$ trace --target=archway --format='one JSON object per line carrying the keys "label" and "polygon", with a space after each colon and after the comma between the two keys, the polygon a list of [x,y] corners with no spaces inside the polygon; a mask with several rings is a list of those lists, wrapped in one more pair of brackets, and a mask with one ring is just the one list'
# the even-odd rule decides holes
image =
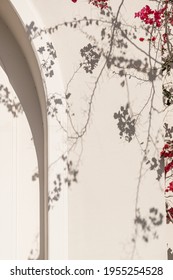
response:
{"label": "archway", "polygon": [[9,1],[1,1],[0,6],[1,15],[0,26],[0,34],[1,40],[0,51],[0,55],[4,70],[9,80],[12,87],[16,93],[19,99],[27,118],[32,134],[37,156],[39,173],[40,205],[40,227],[39,231],[40,231],[39,245],[40,249],[38,257],[40,259],[47,259],[47,129],[46,106],[44,91],[40,73],[36,58],[26,34],[23,26]]}

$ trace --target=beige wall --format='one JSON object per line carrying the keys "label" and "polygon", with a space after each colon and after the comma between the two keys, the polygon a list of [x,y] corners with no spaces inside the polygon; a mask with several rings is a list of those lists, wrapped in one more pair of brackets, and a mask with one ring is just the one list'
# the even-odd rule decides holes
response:
{"label": "beige wall", "polygon": [[[1,228],[0,249],[1,247],[0,259],[29,259],[31,248],[35,247],[35,242],[40,248],[40,237],[37,232],[40,232],[40,199],[39,180],[33,181],[32,177],[38,170],[38,163],[32,134],[25,112],[16,110],[17,117],[13,116],[9,106],[9,112],[8,107],[1,104],[0,109],[1,148],[1,158],[0,162],[1,176],[1,187],[0,218]],[[0,53],[3,64],[0,70],[1,74],[0,84],[3,86],[0,93],[2,97],[5,96],[5,87],[8,90],[10,99],[17,104],[22,94],[26,94],[25,101],[29,103],[28,98],[34,90],[34,86],[30,79],[27,67],[20,56],[17,55],[18,49],[12,38],[10,42],[10,35],[4,24],[0,21],[1,46]],[[25,75],[20,75],[20,83],[15,80],[12,69],[16,71],[19,67]],[[35,120],[36,118],[39,122],[39,116],[35,116],[34,123],[37,130],[39,129],[39,124]],[[32,106],[32,114],[39,114],[39,110],[34,112],[34,106]],[[36,259],[39,255],[39,250],[33,253]],[[8,67],[11,62],[14,64],[11,67],[11,74]],[[21,99],[25,97],[23,95]],[[11,46],[11,51],[9,46]]]}
{"label": "beige wall", "polygon": [[[90,124],[86,134],[83,139],[82,144],[83,151],[79,165],[78,183],[71,186],[69,190],[68,201],[68,250],[70,259],[129,259],[134,248],[131,240],[134,233],[134,213],[136,192],[140,173],[140,168],[143,156],[138,141],[145,142],[147,135],[149,106],[144,110],[137,126],[137,137],[130,143],[120,139],[119,134],[113,114],[118,111],[121,105],[125,105],[130,100],[133,112],[137,114],[141,109],[149,96],[151,84],[134,79],[128,80],[129,92],[126,87],[122,88],[118,77],[109,78],[106,71],[100,80],[94,99]],[[52,36],[58,52],[58,57],[63,75],[64,83],[68,82],[77,68],[81,59],[79,53],[81,48],[89,42],[85,35],[77,28],[59,27],[59,31]],[[89,17],[99,18],[99,11],[86,3],[88,1],[80,1],[75,5],[67,1],[59,0],[56,12],[52,13],[52,7],[57,5],[57,1],[52,1],[51,6],[45,2],[45,6],[38,0],[35,4],[43,18],[45,25],[50,26],[77,18]],[[156,173],[148,170],[148,166],[144,164],[142,172],[142,178],[140,187],[139,204],[142,216],[148,218],[150,208],[154,207],[164,214],[164,202],[163,189],[164,183],[163,178],[159,183],[156,179]],[[81,69],[75,76],[68,89],[72,94],[70,101],[76,114],[74,122],[78,128],[85,120],[88,100],[94,83],[94,79],[99,71],[89,76]],[[134,259],[166,259],[166,250],[165,219],[162,224],[157,230],[159,238],[154,240],[150,231],[149,236],[149,243],[142,241],[142,232],[139,231]],[[163,145],[162,123],[163,115],[153,113],[152,124],[152,136],[155,142],[158,134],[157,148],[150,144],[150,157],[155,156],[159,158],[159,151]],[[134,18],[134,12],[138,11],[145,4],[145,0],[131,5],[130,1],[125,1],[120,17],[125,19],[127,24],[139,24]],[[162,109],[161,86],[159,79],[156,84],[156,96],[153,105],[160,110]],[[131,44],[129,44],[128,57],[144,59],[145,55]],[[98,37],[99,27],[87,28],[83,26],[83,30]],[[80,142],[75,151],[68,155],[75,161],[81,150]],[[141,49],[148,52],[148,44],[142,44],[137,40],[133,41]],[[120,2],[110,1],[115,13]],[[139,74],[139,79],[144,77]],[[139,31],[138,36],[143,35]]]}
{"label": "beige wall", "polygon": [[[91,117],[87,131],[83,138],[68,152],[68,156],[79,170],[78,183],[73,183],[67,192],[67,183],[63,183],[60,199],[49,212],[49,259],[130,259],[134,248],[132,240],[135,230],[134,222],[135,214],[135,203],[138,183],[141,176],[138,204],[143,218],[149,219],[149,209],[155,208],[164,215],[165,209],[163,191],[164,182],[163,178],[158,182],[156,178],[156,172],[149,170],[148,165],[144,164],[140,175],[141,162],[143,161],[142,142],[146,143],[149,124],[149,118],[150,102],[143,112],[138,121],[136,133],[136,137],[129,143],[124,139],[120,139],[116,121],[113,117],[114,113],[119,111],[120,107],[126,105],[129,100],[131,105],[130,112],[131,116],[139,113],[150,94],[151,83],[143,83],[140,79],[147,77],[137,73],[139,79],[129,79],[125,87],[120,86],[121,80],[118,76],[110,75],[106,69],[99,81],[92,105]],[[81,30],[61,26],[58,31],[48,37],[43,34],[42,38],[37,38],[32,41],[33,46],[37,49],[51,39],[57,52],[55,76],[51,79],[43,79],[47,89],[47,97],[54,91],[64,97],[66,86],[81,62],[80,49],[89,42],[85,35],[82,31],[86,31],[90,34],[99,38],[100,28],[95,26],[88,29],[83,26]],[[24,3],[19,5],[18,0],[12,0],[25,24],[29,24],[33,20],[37,25],[48,27],[77,18],[89,17],[100,18],[98,10],[83,0],[75,5],[71,1],[57,0],[52,0],[50,4],[47,0],[27,1],[28,13]],[[68,102],[76,114],[73,118],[75,126],[79,129],[85,123],[88,109],[88,103],[94,84],[104,63],[103,57],[100,66],[92,75],[87,75],[81,68],[75,75],[69,85],[68,91],[72,93]],[[61,173],[63,179],[66,174],[63,161],[52,165],[73,143],[70,138],[67,145],[67,135],[62,130],[57,121],[49,118],[48,123],[49,147],[49,168],[48,189],[53,190],[53,179],[57,173]],[[153,238],[155,227],[147,233],[150,242],[145,242],[142,237],[144,233],[139,224],[135,251],[133,257],[137,259],[166,259],[166,249],[167,237],[165,233],[165,218],[162,223],[157,229],[158,239]],[[159,159],[159,152],[163,144],[162,121],[165,115],[153,110],[151,129],[151,137],[149,147],[149,158],[155,157]],[[144,0],[132,6],[129,1],[125,1],[120,16],[124,24],[137,24],[134,18],[134,12],[138,11],[145,4]],[[148,44],[141,45],[139,41],[135,40],[136,47],[128,41],[129,47],[127,54],[128,58],[144,60],[145,55],[141,50],[148,52]],[[159,78],[155,85],[156,92],[153,105],[158,111],[163,109],[161,94],[161,82]],[[63,123],[70,136],[73,131],[68,118],[68,125],[64,107],[60,109],[58,117]],[[115,13],[116,13],[120,1],[116,2],[112,0],[111,4]],[[119,50],[115,48],[114,55],[119,55]],[[136,75],[136,72],[132,69],[130,73]],[[151,138],[154,142],[153,146]]]}

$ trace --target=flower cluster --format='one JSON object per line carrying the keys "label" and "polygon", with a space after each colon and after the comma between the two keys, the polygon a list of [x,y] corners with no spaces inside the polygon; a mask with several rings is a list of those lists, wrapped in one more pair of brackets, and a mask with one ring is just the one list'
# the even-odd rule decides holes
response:
{"label": "flower cluster", "polygon": [[173,152],[172,148],[173,148],[171,144],[170,143],[166,143],[163,148],[161,152],[160,151],[160,156],[165,158],[169,158],[173,157]]}
{"label": "flower cluster", "polygon": [[156,27],[161,27],[162,23],[162,18],[164,17],[164,13],[166,9],[167,6],[165,5],[162,9],[158,10],[153,10],[147,5],[140,10],[140,11],[135,13],[135,18],[138,17],[146,24],[152,25],[156,25]]}
{"label": "flower cluster", "polygon": [[[165,158],[168,162],[165,166],[164,171],[165,169],[165,175],[171,170],[173,170],[173,141],[169,141],[167,142],[166,142],[160,154],[161,157]],[[166,203],[166,219],[167,223],[173,222],[173,208],[168,206],[168,203]],[[165,199],[166,197],[166,193],[171,192],[173,192],[173,181],[171,181],[167,187],[165,189]],[[172,178],[172,175],[171,176]]]}
{"label": "flower cluster", "polygon": [[165,166],[164,171],[165,169],[165,174],[167,174],[172,168],[173,170],[173,160]]}
{"label": "flower cluster", "polygon": [[[168,163],[166,164],[164,170],[165,168],[165,175],[171,170],[173,170],[173,141],[167,141],[164,146],[160,154]],[[171,222],[172,224],[173,222],[173,206],[172,208],[169,202],[168,202],[166,202],[166,220],[167,224]],[[173,192],[173,180],[171,181],[170,181],[168,186],[165,189],[165,195],[166,201],[167,201],[167,197],[166,195],[168,192],[170,197],[170,192]],[[172,173],[171,176],[168,176],[169,179],[172,179]]]}
{"label": "flower cluster", "polygon": [[173,169],[173,144],[172,142],[167,142],[164,146],[160,154],[160,156],[168,159],[169,161],[169,163],[165,165],[164,171],[165,169],[165,174],[166,174],[171,170]]}
{"label": "flower cluster", "polygon": [[[154,9],[156,10],[151,9],[149,5],[147,5],[140,10],[140,11],[135,13],[134,17],[136,18],[140,18],[142,22],[143,22],[147,25],[149,25],[155,27],[160,28],[166,24],[169,25],[173,26],[173,9],[172,0],[166,0],[164,1],[163,2],[163,7],[160,9],[158,10]],[[162,35],[162,43],[163,43],[162,47],[162,51],[163,53],[166,49],[165,50],[164,46],[168,41],[168,36],[169,34],[167,33],[169,28],[166,28],[166,32],[163,34]],[[151,41],[155,41],[156,39],[156,37],[152,37],[152,38],[146,40]],[[142,42],[146,39],[142,37],[138,39]]]}
{"label": "flower cluster", "polygon": [[173,182],[170,182],[169,186],[165,189],[165,193],[166,192],[172,191],[173,193]]}

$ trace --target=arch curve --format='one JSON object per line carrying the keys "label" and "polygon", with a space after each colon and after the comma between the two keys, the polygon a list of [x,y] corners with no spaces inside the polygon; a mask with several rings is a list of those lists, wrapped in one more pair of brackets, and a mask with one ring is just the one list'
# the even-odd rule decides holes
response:
{"label": "arch curve", "polygon": [[0,32],[1,36],[0,53],[1,60],[5,69],[4,69],[12,85],[16,92],[27,117],[32,133],[37,155],[39,172],[40,188],[40,252],[39,259],[47,259],[47,248],[48,244],[47,237],[47,197],[48,197],[47,193],[48,167],[47,160],[48,156],[47,141],[47,121],[46,98],[46,94],[40,69],[36,54],[32,45],[28,38],[21,18],[10,1],[2,0],[0,3]]}

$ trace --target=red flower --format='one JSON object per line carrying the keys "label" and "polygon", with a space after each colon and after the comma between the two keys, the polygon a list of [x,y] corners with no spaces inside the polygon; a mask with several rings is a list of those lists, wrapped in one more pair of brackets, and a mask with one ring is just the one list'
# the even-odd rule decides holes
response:
{"label": "red flower", "polygon": [[140,10],[140,11],[135,13],[135,18],[138,17],[146,24],[152,25],[156,24],[157,27],[161,27],[162,21],[162,17],[164,17],[164,13],[167,7],[166,4],[162,9],[158,10],[153,10],[147,5]]}
{"label": "red flower", "polygon": [[166,158],[166,157],[169,158],[173,157],[173,151],[171,146],[167,143],[166,143],[163,148],[161,152],[160,153],[161,158],[162,156]]}
{"label": "red flower", "polygon": [[169,210],[168,208],[166,212],[167,212],[166,218],[167,222],[167,223],[171,222],[171,219],[173,219],[173,210],[172,206]]}
{"label": "red flower", "polygon": [[165,189],[165,193],[166,192],[172,191],[173,193],[173,182],[170,182],[169,186]]}
{"label": "red flower", "polygon": [[76,0],[70,0],[74,3],[76,3],[78,1]]}
{"label": "red flower", "polygon": [[161,151],[160,156],[162,157],[163,156],[165,158],[169,158],[173,157],[173,152],[170,151],[170,152]]}
{"label": "red flower", "polygon": [[168,143],[166,143],[163,148],[164,149],[168,149],[170,147]]}
{"label": "red flower", "polygon": [[153,41],[157,40],[156,39],[156,37],[154,36],[150,39]]}
{"label": "red flower", "polygon": [[169,172],[173,167],[173,159],[171,162],[166,165],[164,169],[165,169],[165,173]]}
{"label": "red flower", "polygon": [[138,39],[141,41],[141,42],[145,40],[142,36],[141,38]]}

